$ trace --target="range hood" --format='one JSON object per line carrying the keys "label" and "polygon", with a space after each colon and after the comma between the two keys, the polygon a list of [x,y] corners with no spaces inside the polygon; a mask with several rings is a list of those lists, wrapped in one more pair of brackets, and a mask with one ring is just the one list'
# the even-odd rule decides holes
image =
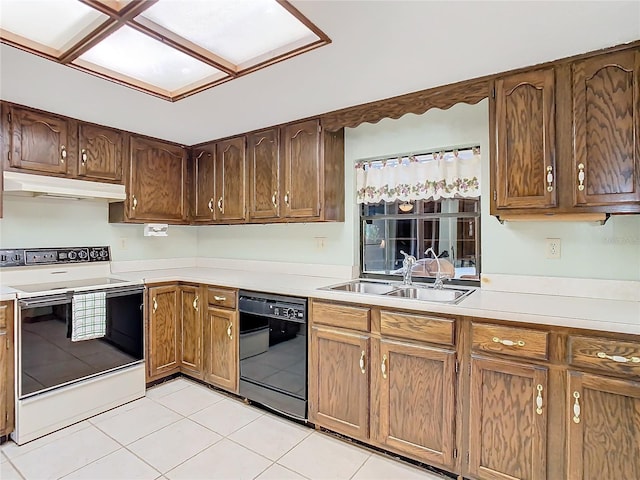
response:
{"label": "range hood", "polygon": [[79,199],[99,199],[114,202],[124,201],[126,197],[125,187],[121,185],[80,180],[15,172],[4,171],[4,193],[16,195],[61,197]]}

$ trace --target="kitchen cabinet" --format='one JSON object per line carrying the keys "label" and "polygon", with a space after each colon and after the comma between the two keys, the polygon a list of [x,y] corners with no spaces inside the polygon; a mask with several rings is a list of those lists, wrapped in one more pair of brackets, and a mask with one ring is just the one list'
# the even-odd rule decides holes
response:
{"label": "kitchen cabinet", "polygon": [[220,223],[229,223],[244,222],[246,215],[246,201],[245,172],[246,138],[241,136],[216,143],[215,166],[215,194],[214,219]]}
{"label": "kitchen cabinet", "polygon": [[202,378],[203,372],[202,346],[203,330],[203,324],[202,305],[204,304],[201,299],[201,290],[200,286],[194,285],[180,285],[179,291],[180,297],[180,311],[179,320],[180,330],[180,342],[179,360],[181,372],[196,378]]}
{"label": "kitchen cabinet", "polygon": [[249,179],[248,183],[249,197],[249,210],[248,215],[251,220],[276,219],[280,216],[280,208],[282,204],[280,182],[280,159],[279,128],[273,128],[247,135],[247,154]]}
{"label": "kitchen cabinet", "polygon": [[109,208],[110,222],[142,223],[153,222],[180,224],[188,223],[186,189],[187,159],[186,150],[177,145],[136,136],[132,136],[130,140],[130,149],[127,169],[128,173],[126,185],[128,199],[124,202],[110,203]]}
{"label": "kitchen cabinet", "polygon": [[13,360],[14,356],[13,332],[14,322],[13,301],[4,301],[0,303],[0,438],[7,435],[13,431],[14,421],[14,397],[13,393],[14,377],[14,364]]}
{"label": "kitchen cabinet", "polygon": [[70,170],[69,165],[77,160],[76,154],[77,136],[74,128],[77,128],[76,123],[70,119],[43,112],[15,106],[8,104],[3,104],[4,118],[8,123],[8,132],[6,140],[9,144],[8,159],[8,166],[15,169],[26,170],[32,173],[66,175]]}
{"label": "kitchen cabinet", "polygon": [[238,388],[239,358],[239,331],[237,305],[237,291],[223,288],[208,287],[208,304],[207,315],[204,326],[204,356],[205,360],[204,373],[204,380],[232,392],[237,392]]}
{"label": "kitchen cabinet", "polygon": [[196,223],[203,222],[210,223],[214,220],[215,188],[215,170],[214,166],[215,152],[215,144],[213,144],[193,150],[192,155],[192,174],[191,221]]}
{"label": "kitchen cabinet", "polygon": [[121,183],[122,179],[122,160],[124,152],[125,133],[121,131],[90,124],[80,123],[78,129],[78,143],[79,147],[78,164],[78,176],[105,181]]}
{"label": "kitchen cabinet", "polygon": [[507,220],[520,215],[539,215],[601,213],[636,213],[640,212],[640,144],[637,140],[640,133],[640,49],[636,46],[573,60],[562,60],[542,68],[496,77],[490,104],[490,128],[494,138],[491,147],[491,214]]}
{"label": "kitchen cabinet", "polygon": [[147,356],[147,381],[152,381],[180,371],[180,342],[178,313],[180,302],[178,285],[151,286],[148,290],[146,334]]}

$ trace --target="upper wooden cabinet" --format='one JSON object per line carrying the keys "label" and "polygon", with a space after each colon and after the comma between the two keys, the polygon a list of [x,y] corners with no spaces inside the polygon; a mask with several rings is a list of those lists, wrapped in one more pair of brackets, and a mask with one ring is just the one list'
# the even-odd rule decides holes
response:
{"label": "upper wooden cabinet", "polygon": [[110,204],[110,221],[138,223],[148,222],[181,223],[187,223],[186,181],[187,167],[187,157],[185,149],[177,145],[145,138],[132,136],[130,143],[130,150],[128,166],[127,191],[127,201]]}
{"label": "upper wooden cabinet", "polygon": [[491,130],[493,136],[491,186],[492,193],[491,214],[501,217],[526,214],[640,213],[640,82],[640,49],[636,46],[574,61],[558,61],[548,67],[500,77],[495,81],[490,110]]}
{"label": "upper wooden cabinet", "polygon": [[19,169],[28,170],[34,173],[63,174],[70,172],[69,164],[77,159],[75,150],[77,138],[74,128],[76,124],[71,120],[46,113],[5,104],[5,119],[8,123],[9,133],[6,137],[9,142],[9,150],[8,155],[9,167]]}
{"label": "upper wooden cabinet", "polygon": [[215,191],[215,170],[214,166],[215,152],[215,143],[211,145],[196,149],[192,153],[192,160],[191,164],[192,172],[191,205],[191,220],[195,222],[210,222],[214,219]]}
{"label": "upper wooden cabinet", "polygon": [[122,181],[122,159],[124,151],[124,133],[121,131],[89,124],[81,123],[78,128],[78,145],[79,151],[78,176],[118,182]]}
{"label": "upper wooden cabinet", "polygon": [[547,69],[513,75],[498,79],[495,86],[496,133],[496,207],[500,209],[519,208],[546,208],[556,206],[555,123],[554,84],[554,69]]}
{"label": "upper wooden cabinet", "polygon": [[617,53],[601,55],[578,62],[573,65],[573,113],[574,137],[572,188],[574,206],[586,206],[640,204],[640,50],[634,49]]}
{"label": "upper wooden cabinet", "polygon": [[249,210],[248,215],[250,219],[277,219],[280,215],[281,200],[280,175],[280,159],[279,128],[270,129],[250,134],[247,138],[247,154],[249,179],[248,183],[249,197]]}
{"label": "upper wooden cabinet", "polygon": [[215,220],[225,223],[243,222],[246,218],[245,183],[245,168],[246,138],[242,136],[233,138],[216,143],[215,168],[215,197],[214,216]]}

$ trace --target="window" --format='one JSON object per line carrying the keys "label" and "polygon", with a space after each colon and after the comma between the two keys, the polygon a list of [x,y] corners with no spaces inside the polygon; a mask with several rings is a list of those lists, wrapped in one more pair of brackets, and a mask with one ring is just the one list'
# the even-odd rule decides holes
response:
{"label": "window", "polygon": [[[412,272],[413,278],[425,280],[435,277],[438,270],[438,264],[431,254],[424,254],[431,247],[438,257],[441,275],[457,281],[478,281],[480,273],[480,158],[478,146],[462,150],[401,156],[391,159],[358,162],[358,201],[362,204],[360,208],[361,242],[361,273],[365,276],[403,276],[403,252],[415,256],[418,261]],[[397,169],[411,166],[403,172]]]}

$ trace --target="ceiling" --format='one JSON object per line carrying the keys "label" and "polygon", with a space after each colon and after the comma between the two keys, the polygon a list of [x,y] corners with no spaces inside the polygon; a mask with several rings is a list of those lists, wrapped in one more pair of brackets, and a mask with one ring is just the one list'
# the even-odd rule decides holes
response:
{"label": "ceiling", "polygon": [[334,1],[293,0],[292,4],[332,39],[332,44],[172,103],[55,63],[4,45],[0,45],[0,98],[77,118],[190,145],[367,102],[502,71],[513,69],[640,39],[640,1],[498,1]]}

